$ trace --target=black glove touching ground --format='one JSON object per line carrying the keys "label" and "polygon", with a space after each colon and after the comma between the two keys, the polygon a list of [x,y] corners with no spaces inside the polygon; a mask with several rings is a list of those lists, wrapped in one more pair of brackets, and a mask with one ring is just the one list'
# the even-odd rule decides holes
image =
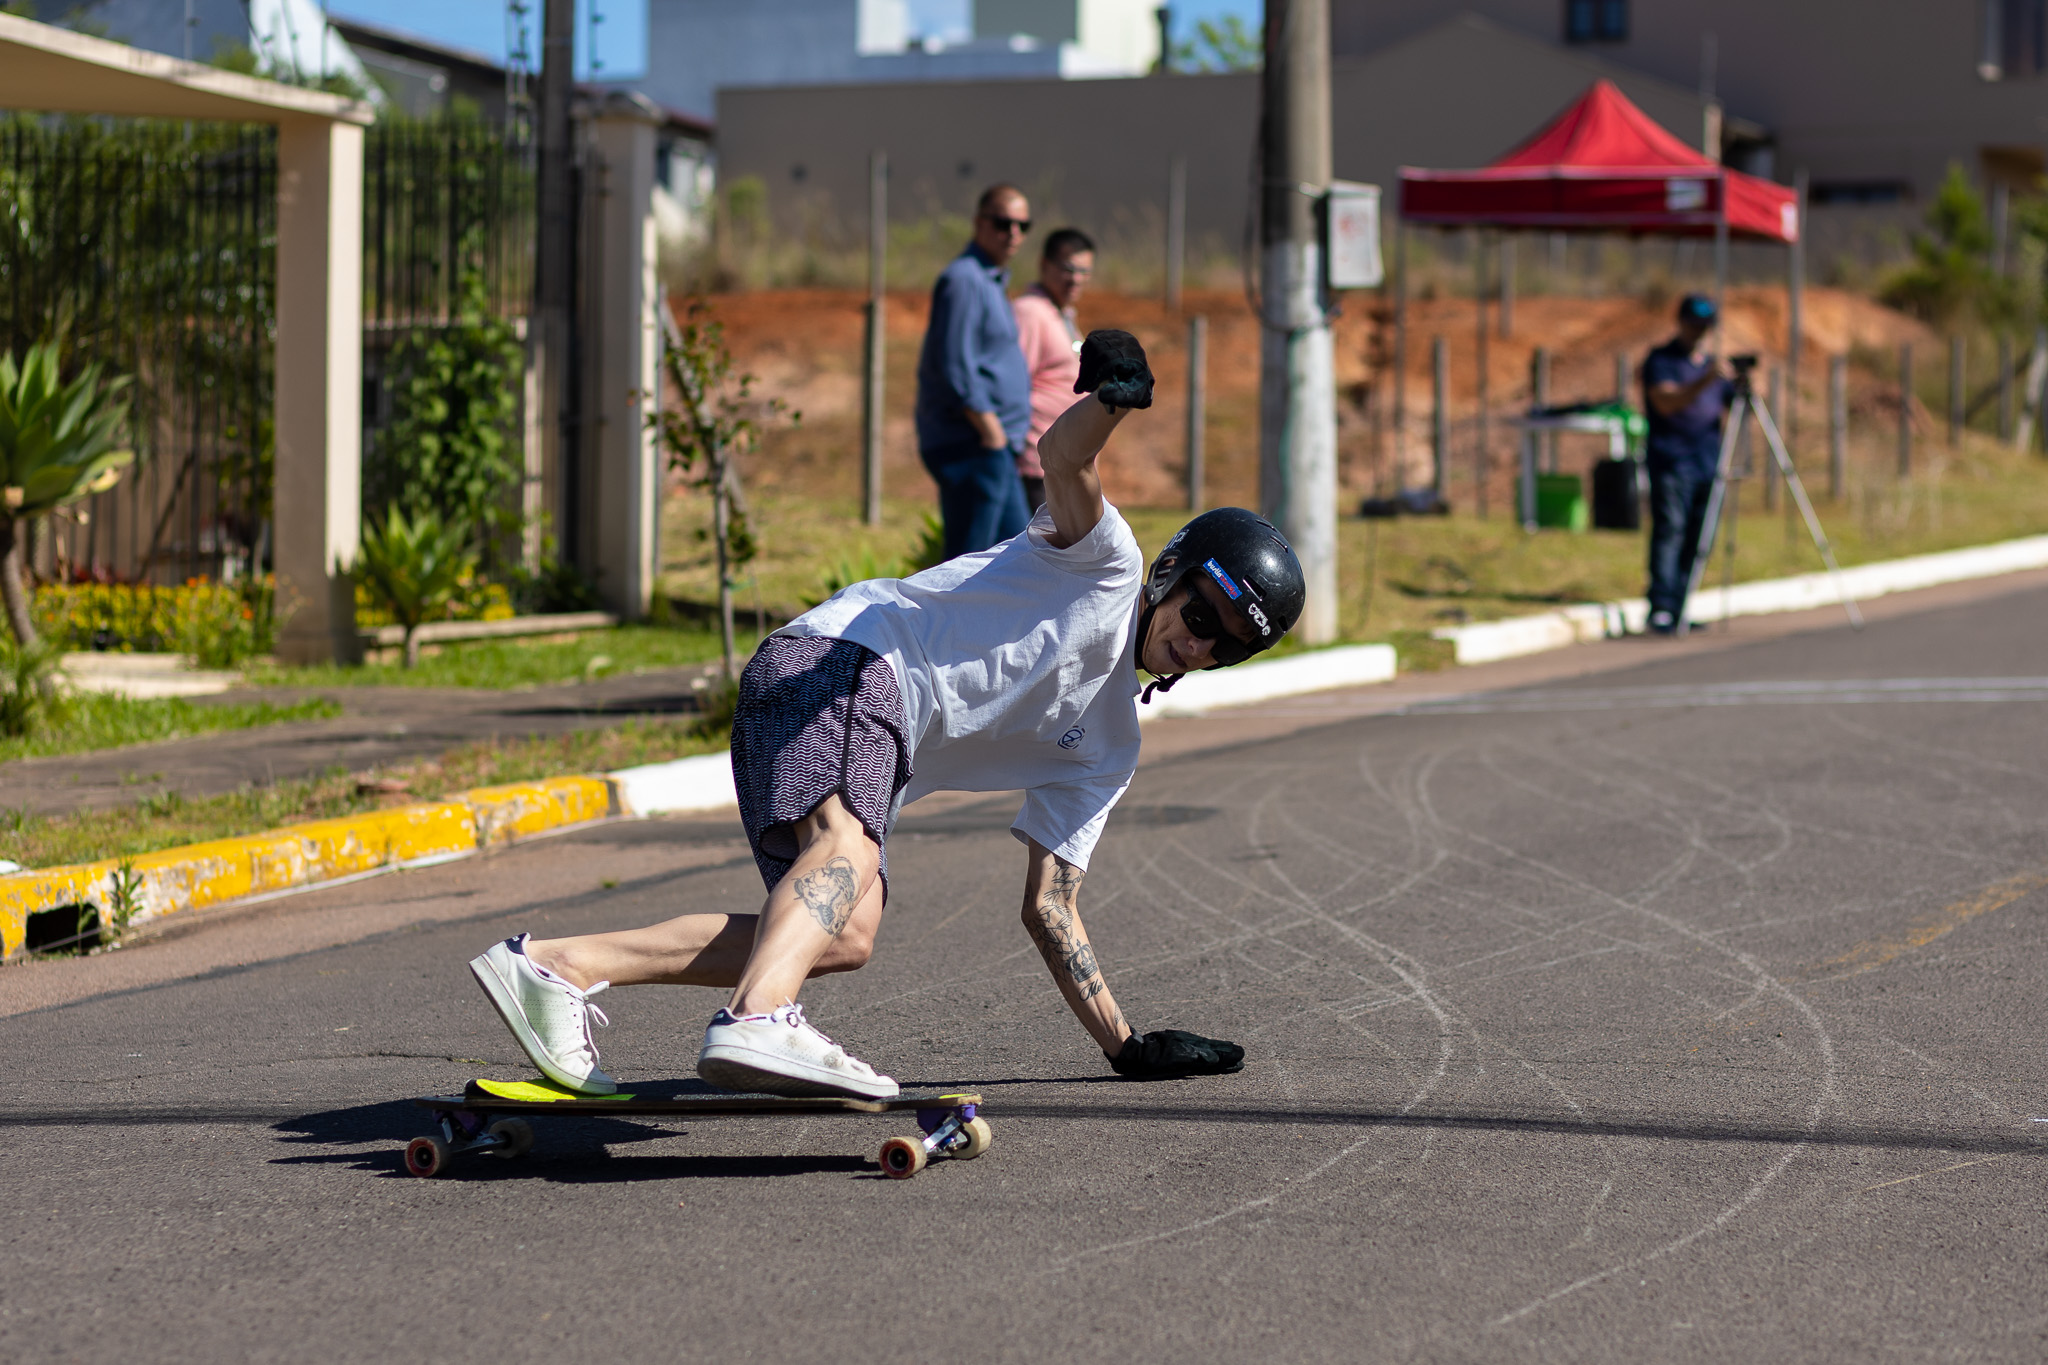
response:
{"label": "black glove touching ground", "polygon": [[1116,1073],[1129,1079],[1146,1080],[1178,1079],[1194,1075],[1227,1074],[1242,1070],[1244,1050],[1234,1043],[1206,1038],[1185,1031],[1168,1029],[1130,1036],[1110,1063]]}
{"label": "black glove touching ground", "polygon": [[1141,345],[1135,337],[1124,331],[1104,329],[1091,332],[1084,341],[1080,355],[1080,373],[1074,387],[1076,393],[1093,393],[1109,408],[1149,408],[1152,402],[1153,378]]}

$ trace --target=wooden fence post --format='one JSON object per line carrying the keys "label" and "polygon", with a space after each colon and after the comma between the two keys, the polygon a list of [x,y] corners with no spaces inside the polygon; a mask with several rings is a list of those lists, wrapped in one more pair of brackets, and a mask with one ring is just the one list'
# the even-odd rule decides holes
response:
{"label": "wooden fence post", "polygon": [[1899,399],[1897,445],[1897,476],[1902,479],[1910,477],[1912,470],[1912,443],[1911,420],[1912,386],[1912,344],[1904,341],[1899,348],[1898,370],[1900,394]]}
{"label": "wooden fence post", "polygon": [[1195,513],[1203,510],[1205,474],[1205,429],[1207,317],[1199,313],[1188,320],[1188,384],[1186,426],[1186,473],[1188,510]]}
{"label": "wooden fence post", "polygon": [[1446,340],[1439,336],[1432,340],[1432,384],[1433,398],[1432,423],[1433,489],[1440,500],[1446,496],[1449,435],[1449,423],[1447,407],[1448,372],[1448,354]]}
{"label": "wooden fence post", "polygon": [[1848,416],[1847,397],[1847,376],[1848,360],[1845,355],[1830,356],[1829,373],[1829,496],[1831,501],[1839,501],[1844,495]]}

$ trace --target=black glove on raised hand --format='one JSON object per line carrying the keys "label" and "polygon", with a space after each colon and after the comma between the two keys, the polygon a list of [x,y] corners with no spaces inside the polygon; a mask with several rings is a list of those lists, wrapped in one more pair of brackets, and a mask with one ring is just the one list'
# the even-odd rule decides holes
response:
{"label": "black glove on raised hand", "polygon": [[1074,387],[1076,393],[1094,393],[1107,408],[1149,408],[1152,402],[1153,378],[1142,347],[1135,337],[1124,331],[1104,329],[1091,332],[1084,341],[1080,355],[1080,372]]}
{"label": "black glove on raised hand", "polygon": [[1118,1054],[1109,1060],[1113,1070],[1123,1077],[1138,1080],[1178,1079],[1194,1075],[1230,1074],[1243,1068],[1244,1050],[1234,1043],[1206,1038],[1185,1031],[1168,1029],[1129,1036]]}

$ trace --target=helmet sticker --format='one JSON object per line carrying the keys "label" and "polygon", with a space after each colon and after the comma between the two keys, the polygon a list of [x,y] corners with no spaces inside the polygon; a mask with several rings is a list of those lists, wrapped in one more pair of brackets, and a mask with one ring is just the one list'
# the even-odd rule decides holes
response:
{"label": "helmet sticker", "polygon": [[1219,585],[1232,601],[1238,600],[1242,595],[1242,589],[1213,557],[1205,561],[1203,567]]}
{"label": "helmet sticker", "polygon": [[1246,603],[1246,610],[1259,627],[1262,636],[1269,636],[1271,632],[1270,624],[1266,615],[1256,602]]}

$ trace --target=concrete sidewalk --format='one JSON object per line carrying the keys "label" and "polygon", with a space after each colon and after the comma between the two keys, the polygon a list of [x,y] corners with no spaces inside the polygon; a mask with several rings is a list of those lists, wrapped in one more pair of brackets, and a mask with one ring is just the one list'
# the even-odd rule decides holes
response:
{"label": "concrete sidewalk", "polygon": [[194,704],[269,702],[284,704],[315,696],[331,697],[345,709],[339,718],[212,733],[187,739],[96,752],[19,760],[0,765],[0,806],[40,814],[117,807],[167,790],[194,797],[317,774],[337,765],[356,771],[434,756],[466,742],[490,738],[550,735],[617,724],[624,720],[689,714],[696,709],[694,682],[718,676],[716,663],[601,680],[513,690],[396,687],[240,688]]}

